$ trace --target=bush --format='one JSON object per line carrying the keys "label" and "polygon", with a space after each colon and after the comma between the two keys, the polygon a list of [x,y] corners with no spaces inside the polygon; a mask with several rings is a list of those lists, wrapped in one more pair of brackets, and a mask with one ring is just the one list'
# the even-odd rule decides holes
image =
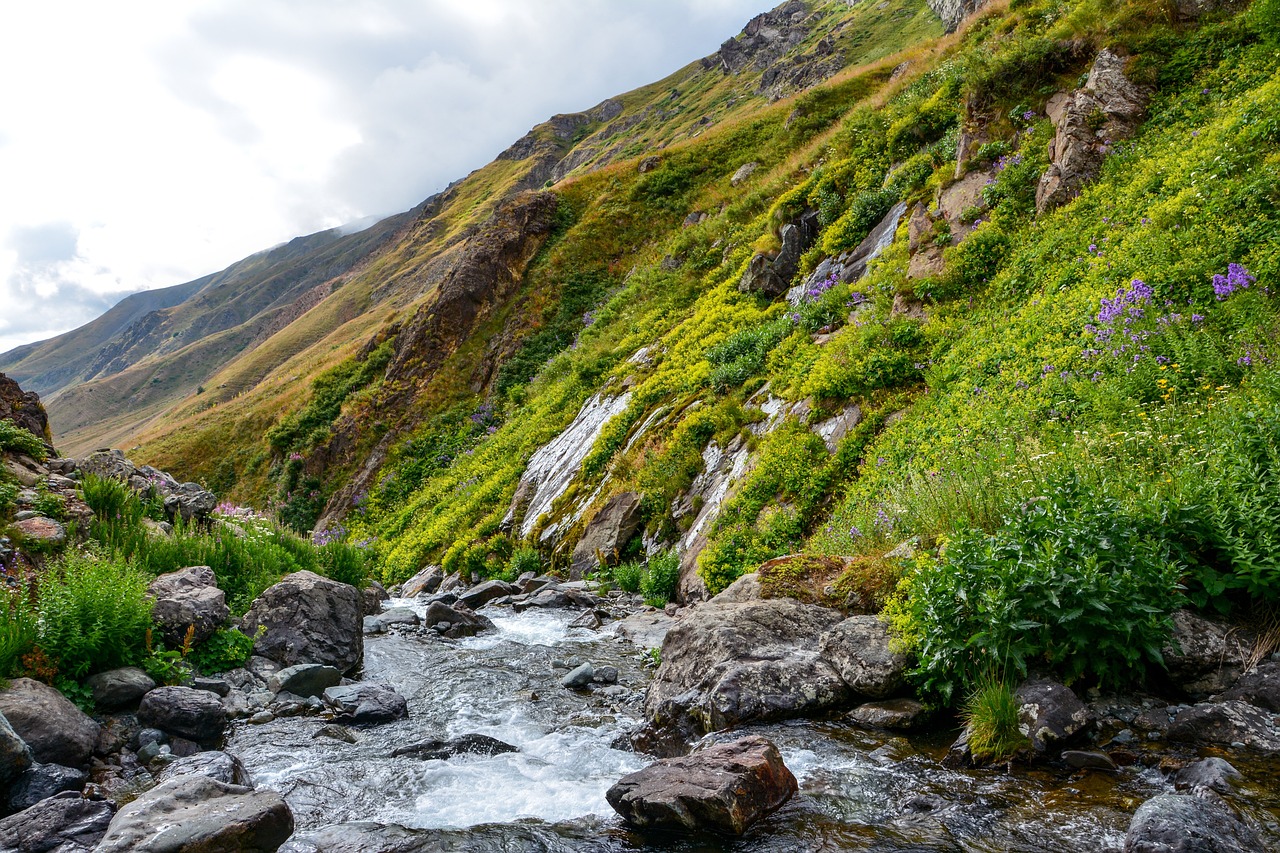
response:
{"label": "bush", "polygon": [[710,377],[711,385],[720,391],[725,391],[739,386],[745,381],[763,370],[767,356],[793,329],[792,323],[785,317],[762,324],[742,329],[706,351],[706,357],[713,367]]}
{"label": "bush", "polygon": [[1141,676],[1146,663],[1162,664],[1160,649],[1172,630],[1171,614],[1183,601],[1177,584],[1181,569],[1171,560],[1167,544],[1145,535],[1114,499],[1084,487],[1073,475],[1051,484],[1045,495],[1031,499],[994,534],[968,529],[953,537],[938,560],[925,559],[905,582],[909,596],[890,603],[891,623],[920,660],[916,673],[925,688],[949,701],[956,687],[974,688],[984,673],[1006,667],[1021,675],[1032,666],[1056,671],[1068,684],[1088,675],[1110,686]]}
{"label": "bush", "polygon": [[542,570],[542,560],[541,555],[535,548],[521,547],[515,549],[511,556],[509,564],[509,573],[513,578],[517,578],[528,571],[539,575]]}
{"label": "bush", "polygon": [[882,189],[863,192],[855,197],[846,212],[824,233],[822,240],[823,252],[832,256],[857,247],[899,199],[893,190]]}
{"label": "bush", "polygon": [[320,574],[337,581],[361,588],[366,584],[365,554],[362,549],[346,542],[336,541],[320,546],[316,551],[317,566]]}
{"label": "bush", "polygon": [[40,621],[37,644],[55,663],[59,673],[76,678],[95,672],[139,663],[147,643],[152,603],[147,595],[148,577],[119,558],[70,553],[50,565],[38,582]]}
{"label": "bush", "polygon": [[28,598],[23,592],[0,583],[0,681],[16,673],[17,667],[23,656],[31,650],[37,640],[37,615]]}
{"label": "bush", "polygon": [[640,589],[644,574],[644,569],[642,564],[638,562],[626,562],[613,567],[612,576],[619,588],[628,593],[637,593]]}
{"label": "bush", "polygon": [[36,460],[42,462],[46,460],[48,452],[42,439],[9,420],[0,419],[0,451],[10,451],[27,455]]}
{"label": "bush", "polygon": [[651,556],[640,584],[640,589],[646,604],[656,607],[663,607],[674,597],[679,581],[681,565],[679,553],[675,549]]}
{"label": "bush", "polygon": [[207,675],[217,674],[243,666],[253,651],[254,640],[236,629],[219,629],[204,642],[195,647],[187,657],[187,661],[200,672]]}

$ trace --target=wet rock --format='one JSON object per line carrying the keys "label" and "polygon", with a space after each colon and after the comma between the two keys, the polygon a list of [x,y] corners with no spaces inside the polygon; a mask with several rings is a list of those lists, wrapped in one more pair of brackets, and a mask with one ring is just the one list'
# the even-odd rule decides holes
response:
{"label": "wet rock", "polygon": [[8,801],[8,812],[22,811],[58,793],[65,791],[79,792],[88,780],[88,774],[82,770],[55,764],[37,764],[32,765],[18,777],[10,789]]}
{"label": "wet rock", "polygon": [[835,453],[844,437],[855,427],[859,424],[862,418],[861,408],[856,404],[849,404],[837,414],[812,426],[810,430],[822,439],[829,453]]}
{"label": "wet rock", "polygon": [[514,585],[495,579],[485,582],[473,587],[459,597],[458,601],[473,610],[477,609],[494,600],[502,597],[520,593],[519,588]]}
{"label": "wet rock", "polygon": [[1189,789],[1193,792],[1208,790],[1221,794],[1231,793],[1242,780],[1240,772],[1226,760],[1218,757],[1209,757],[1188,765],[1175,773],[1173,780],[1176,788],[1180,790]]}
{"label": "wet rock", "polygon": [[268,678],[268,688],[275,693],[287,692],[303,698],[321,695],[329,687],[337,686],[341,680],[341,675],[336,668],[319,664],[299,664],[281,670]]}
{"label": "wet rock", "polygon": [[798,270],[801,257],[817,238],[819,231],[816,212],[808,212],[796,221],[784,225],[779,232],[782,247],[774,255],[758,254],[752,259],[738,284],[738,290],[744,293],[753,293],[772,299],[783,295],[789,290],[791,280]]}
{"label": "wet rock", "polygon": [[459,638],[473,636],[485,630],[491,630],[494,626],[491,620],[482,615],[474,613],[464,605],[451,606],[439,601],[429,604],[422,623],[437,629],[442,622],[448,626],[440,632],[444,637]]}
{"label": "wet rock", "polygon": [[227,697],[231,691],[231,685],[226,679],[217,677],[197,676],[191,680],[189,685],[194,689],[200,690],[212,693],[220,697]]}
{"label": "wet rock", "polygon": [[887,625],[876,616],[858,615],[844,620],[822,636],[819,647],[820,655],[828,661],[848,687],[855,693],[872,698],[885,698],[902,689],[909,660],[905,655],[892,652],[889,647],[890,636]]}
{"label": "wet rock", "polygon": [[136,705],[145,694],[155,688],[156,684],[144,671],[136,667],[125,667],[96,674],[87,679],[86,686],[91,690],[96,708],[100,711],[113,711]]}
{"label": "wet rock", "polygon": [[801,604],[790,598],[738,603],[707,602],[683,617],[667,634],[661,650],[662,661],[644,704],[650,727],[665,735],[666,746],[653,741],[650,746],[669,753],[676,748],[673,739],[687,738],[749,722],[800,716],[844,704],[850,691],[835,669],[814,650],[817,638],[844,620],[836,611]]}
{"label": "wet rock", "polygon": [[617,563],[619,554],[638,530],[641,520],[641,494],[629,491],[620,493],[610,498],[592,518],[572,552],[570,571],[571,578],[576,580],[599,566],[601,556],[607,565]]}
{"label": "wet rock", "polygon": [[431,565],[420,571],[403,584],[401,588],[400,596],[404,598],[415,598],[421,595],[430,595],[438,591],[445,577],[441,566]]}
{"label": "wet rock", "polygon": [[863,704],[849,712],[846,717],[850,722],[865,728],[874,728],[898,731],[907,731],[917,728],[927,716],[927,711],[923,705],[911,699],[901,698],[880,701]]}
{"label": "wet rock", "polygon": [[166,766],[156,774],[156,782],[160,783],[186,775],[202,775],[228,785],[252,786],[251,776],[238,757],[222,751],[201,751],[189,756],[179,758]]}
{"label": "wet rock", "polygon": [[313,739],[323,737],[351,744],[357,743],[357,738],[350,730],[342,726],[331,724],[324,725],[312,735]]}
{"label": "wet rock", "polygon": [[589,662],[585,662],[575,668],[563,677],[561,681],[562,685],[567,688],[580,688],[589,685],[594,680],[594,666]]}
{"label": "wet rock", "polygon": [[1236,853],[1264,850],[1261,840],[1255,832],[1216,798],[1204,798],[1186,794],[1162,794],[1141,805],[1131,821],[1125,840],[1124,853]]}
{"label": "wet rock", "polygon": [[415,611],[410,608],[392,608],[381,613],[377,618],[385,625],[389,627],[397,626],[414,627],[420,625],[422,620]]}
{"label": "wet rock", "polygon": [[7,720],[12,729],[29,747],[34,761],[81,768],[89,759],[100,732],[99,725],[53,688],[28,678],[14,678],[8,688],[0,692],[0,712]]}
{"label": "wet rock", "polygon": [[1225,691],[1241,677],[1252,648],[1252,638],[1238,629],[1217,620],[1206,618],[1185,609],[1173,614],[1174,628],[1170,643],[1162,650],[1171,681],[1193,698],[1200,699]]}
{"label": "wet rock", "polygon": [[601,684],[613,684],[617,683],[619,676],[617,668],[613,666],[605,665],[596,668],[593,675],[593,682]]}
{"label": "wet rock", "polygon": [[799,789],[795,778],[785,765],[776,747],[764,738],[748,737],[733,742],[715,745],[685,757],[661,760],[620,780],[605,794],[609,804],[629,823],[637,827],[719,832],[740,835],[755,822],[783,805]]}
{"label": "wet rock", "polygon": [[155,853],[175,851],[276,851],[289,837],[295,828],[292,813],[279,794],[269,790],[255,791],[243,786],[226,784],[206,776],[194,774],[171,779],[143,794],[116,814],[98,848],[98,853]]}
{"label": "wet rock", "polygon": [[41,516],[36,516],[15,523],[11,526],[18,531],[23,539],[29,542],[43,544],[53,547],[60,547],[66,543],[66,531],[62,524],[55,520]]}
{"label": "wet rock", "polygon": [[379,635],[387,633],[388,627],[378,616],[366,615],[362,621],[362,632],[366,635]]}
{"label": "wet rock", "polygon": [[1068,742],[1083,730],[1089,719],[1088,709],[1068,687],[1046,679],[1026,681],[1015,690],[1015,697],[1019,705],[1019,727],[1028,738],[1037,753],[1043,753],[1052,748]]}
{"label": "wet rock", "polygon": [[171,648],[179,648],[183,645],[188,629],[193,630],[192,643],[199,643],[207,640],[230,616],[223,591],[218,589],[213,571],[209,566],[193,566],[158,576],[148,587],[148,592],[155,600],[152,613],[153,618],[161,630],[166,643]]}
{"label": "wet rock", "polygon": [[342,674],[349,674],[361,665],[363,658],[363,638],[360,593],[355,587],[322,577],[309,571],[301,571],[290,575],[265,591],[255,602],[242,621],[241,629],[247,636],[257,636],[254,652],[285,666],[308,662],[335,666]]}
{"label": "wet rock", "polygon": [[138,710],[138,718],[141,723],[161,730],[171,735],[176,735],[202,743],[214,743],[220,739],[227,720],[225,709],[217,696],[208,692],[179,686],[157,688],[144,696]]}
{"label": "wet rock", "polygon": [[390,597],[386,589],[378,581],[372,581],[361,590],[362,612],[364,616],[375,615],[381,612],[383,604]]}
{"label": "wet rock", "polygon": [[1066,750],[1062,753],[1062,758],[1070,768],[1080,770],[1098,770],[1111,772],[1119,770],[1116,764],[1106,753],[1096,751]]}
{"label": "wet rock", "polygon": [[1242,676],[1226,691],[1214,699],[1218,701],[1227,700],[1239,700],[1276,713],[1280,713],[1280,662],[1273,661],[1261,664]]}
{"label": "wet rock", "polygon": [[87,853],[94,850],[107,830],[115,811],[113,804],[107,801],[92,801],[85,799],[77,792],[63,792],[40,802],[20,812],[0,820],[0,848],[6,851],[66,853]]}
{"label": "wet rock", "polygon": [[33,764],[30,748],[14,730],[4,715],[0,713],[0,791]]}
{"label": "wet rock", "polygon": [[356,684],[331,687],[325,690],[323,696],[324,702],[332,708],[337,716],[346,722],[357,723],[382,723],[404,718],[408,716],[406,699],[388,685],[374,682],[362,682]]}
{"label": "wet rock", "polygon": [[1168,740],[1197,743],[1238,744],[1249,748],[1267,752],[1280,752],[1280,731],[1277,727],[1277,716],[1237,699],[1219,703],[1202,703],[1184,709],[1177,714],[1166,735]]}
{"label": "wet rock", "polygon": [[393,757],[408,756],[424,760],[445,760],[461,754],[472,754],[489,756],[508,753],[519,752],[518,748],[495,738],[478,734],[470,734],[447,740],[435,740],[396,749],[392,754]]}
{"label": "wet rock", "polygon": [[580,628],[590,630],[598,630],[603,624],[600,610],[590,610],[583,613],[571,623],[569,627],[574,628]]}

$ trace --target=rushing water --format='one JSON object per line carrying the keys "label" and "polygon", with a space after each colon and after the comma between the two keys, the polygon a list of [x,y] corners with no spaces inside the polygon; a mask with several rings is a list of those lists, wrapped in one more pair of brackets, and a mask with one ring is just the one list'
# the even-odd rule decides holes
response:
{"label": "rushing water", "polygon": [[[800,783],[800,795],[739,840],[648,838],[627,831],[605,801],[605,792],[618,778],[645,765],[649,759],[615,747],[639,720],[643,692],[651,675],[638,648],[612,635],[568,627],[577,612],[486,610],[497,630],[461,641],[397,634],[366,638],[365,678],[393,684],[409,701],[410,719],[353,731],[356,744],[313,736],[326,722],[315,718],[280,719],[264,725],[238,725],[227,748],[241,757],[258,783],[283,792],[294,811],[300,836],[328,825],[362,821],[433,830],[431,849],[608,851],[665,850],[752,853],[853,850],[897,851],[1119,851],[1132,812],[1146,799],[1170,788],[1159,772],[1134,767],[1117,774],[1044,770],[1011,775],[995,770],[952,773],[938,763],[948,741],[936,737],[907,739],[857,730],[837,722],[795,721],[718,735],[724,740],[755,732],[774,740]],[[445,761],[390,756],[398,746],[474,733],[491,736],[518,748],[518,752],[489,756],[462,754]],[[619,691],[582,693],[559,685],[567,667],[585,661],[619,668]],[[1259,789],[1265,809],[1252,815],[1269,826],[1270,840],[1280,842],[1275,822],[1280,806],[1274,770],[1230,758]]]}

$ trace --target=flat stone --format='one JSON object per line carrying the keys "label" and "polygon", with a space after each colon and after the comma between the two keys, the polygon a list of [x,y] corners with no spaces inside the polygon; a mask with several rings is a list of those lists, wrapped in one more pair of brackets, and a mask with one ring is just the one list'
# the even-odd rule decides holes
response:
{"label": "flat stone", "polygon": [[142,669],[135,667],[126,667],[95,674],[86,680],[86,686],[91,689],[96,708],[101,711],[112,711],[136,705],[145,694],[156,687],[155,681],[148,676]]}
{"label": "flat stone", "polygon": [[268,678],[268,688],[275,693],[287,692],[303,698],[322,695],[327,688],[337,686],[341,680],[341,675],[335,667],[318,664],[299,664],[280,670]]}
{"label": "flat stone", "polygon": [[1265,752],[1280,752],[1280,733],[1276,716],[1264,710],[1237,700],[1229,700],[1221,703],[1202,703],[1184,709],[1178,713],[1166,734],[1167,740],[1200,743],[1213,743],[1227,745],[1241,744],[1249,748]]}
{"label": "flat stone", "polygon": [[28,540],[47,544],[54,547],[62,546],[66,541],[66,531],[62,524],[55,520],[41,516],[37,516],[16,522],[13,526],[20,533],[22,537]]}
{"label": "flat stone", "polygon": [[846,718],[855,724],[865,728],[886,729],[896,731],[909,731],[919,726],[927,715],[925,707],[914,699],[900,698],[866,703],[847,713]]}

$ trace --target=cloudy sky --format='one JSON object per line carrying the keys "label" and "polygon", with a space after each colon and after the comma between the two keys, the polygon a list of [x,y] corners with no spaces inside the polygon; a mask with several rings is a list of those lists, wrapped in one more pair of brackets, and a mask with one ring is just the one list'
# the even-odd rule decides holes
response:
{"label": "cloudy sky", "polygon": [[359,219],[404,210],[489,160],[533,125],[555,113],[586,109],[611,95],[651,82],[714,50],[753,15],[774,5],[765,0],[180,0],[44,0],[0,5],[0,214],[0,352],[82,325],[127,293],[187,281],[290,238]]}

